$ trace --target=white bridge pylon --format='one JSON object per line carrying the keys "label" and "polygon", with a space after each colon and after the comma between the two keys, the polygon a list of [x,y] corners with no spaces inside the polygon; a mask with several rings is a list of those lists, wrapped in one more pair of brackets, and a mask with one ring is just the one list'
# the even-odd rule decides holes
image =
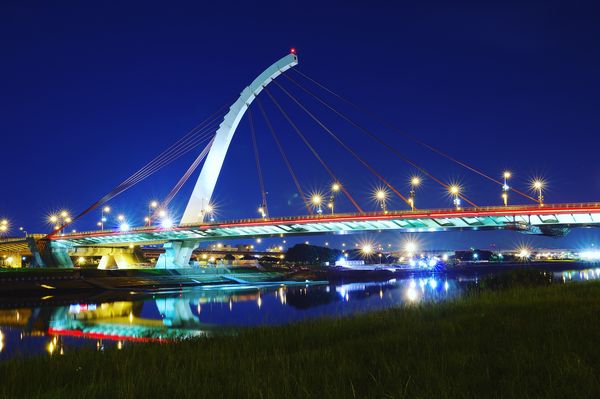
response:
{"label": "white bridge pylon", "polygon": [[209,204],[225,158],[229,146],[239,123],[249,106],[264,87],[281,74],[298,63],[298,58],[296,54],[290,53],[274,63],[257,77],[251,84],[244,89],[237,100],[230,108],[216,132],[215,138],[194,188],[183,215],[180,224],[202,223],[205,215],[205,209]]}

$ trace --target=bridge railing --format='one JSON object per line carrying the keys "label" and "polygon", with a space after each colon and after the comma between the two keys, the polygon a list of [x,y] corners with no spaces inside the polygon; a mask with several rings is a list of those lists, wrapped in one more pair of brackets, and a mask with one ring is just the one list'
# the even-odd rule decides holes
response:
{"label": "bridge railing", "polygon": [[[286,222],[298,220],[320,220],[334,218],[349,218],[361,216],[371,217],[386,216],[399,216],[420,215],[427,216],[428,214],[445,213],[454,213],[459,214],[467,212],[489,212],[502,210],[505,211],[526,211],[542,209],[553,209],[558,208],[571,209],[598,208],[600,211],[600,203],[571,203],[543,205],[545,206],[535,205],[492,206],[476,207],[464,207],[459,210],[452,208],[420,209],[412,210],[393,210],[385,212],[379,211],[356,213],[337,213],[333,214],[325,213],[318,215],[295,216],[268,218],[249,218],[210,222],[200,224],[203,226],[219,226],[227,224],[238,224],[256,222]],[[197,224],[179,224],[177,228],[194,227],[200,226]]]}
{"label": "bridge railing", "polygon": [[226,225],[257,223],[287,223],[297,221],[316,221],[330,219],[341,219],[359,217],[420,216],[427,217],[431,214],[438,214],[442,213],[455,214],[461,214],[475,212],[512,211],[516,212],[529,211],[543,209],[575,209],[596,208],[600,211],[600,203],[596,202],[590,203],[569,203],[537,205],[488,206],[480,207],[464,207],[458,210],[454,208],[445,208],[406,210],[377,211],[358,213],[343,213],[296,216],[268,218],[255,218],[235,219],[222,221],[206,222],[199,224],[181,224],[169,229],[164,229],[157,226],[147,226],[133,227],[126,231],[115,230],[93,231],[70,233],[55,237],[56,240],[65,239],[72,237],[91,235],[97,235],[132,234],[160,230],[185,230],[186,228],[211,227],[218,227]]}

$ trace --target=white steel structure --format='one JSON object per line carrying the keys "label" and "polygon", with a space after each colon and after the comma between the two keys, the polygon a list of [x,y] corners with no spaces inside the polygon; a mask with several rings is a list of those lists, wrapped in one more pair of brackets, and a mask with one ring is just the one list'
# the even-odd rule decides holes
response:
{"label": "white steel structure", "polygon": [[206,209],[210,204],[211,198],[227,152],[228,148],[239,123],[249,106],[266,85],[281,74],[298,63],[298,56],[292,52],[274,63],[262,73],[248,86],[244,89],[235,103],[231,106],[229,111],[225,116],[217,131],[212,145],[185,210],[180,223],[185,224],[201,223],[206,213]]}

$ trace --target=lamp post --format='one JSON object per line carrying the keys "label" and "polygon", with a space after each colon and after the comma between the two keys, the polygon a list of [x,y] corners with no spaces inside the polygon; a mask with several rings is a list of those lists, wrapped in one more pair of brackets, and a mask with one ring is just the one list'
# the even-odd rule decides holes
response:
{"label": "lamp post", "polygon": [[109,206],[104,206],[101,211],[101,219],[98,225],[99,225],[102,231],[104,230],[104,223],[107,221],[106,214],[110,213],[111,209]]}
{"label": "lamp post", "polygon": [[152,216],[159,204],[158,203],[156,200],[154,200],[150,202],[148,206],[148,214],[146,219],[145,217],[145,221],[146,221],[148,226],[150,226],[152,221]]}
{"label": "lamp post", "polygon": [[316,208],[317,214],[321,215],[322,213],[322,209],[321,205],[322,203],[322,199],[320,195],[318,194],[316,194],[311,197],[311,201],[314,207]]}
{"label": "lamp post", "polygon": [[328,206],[331,210],[331,214],[334,214],[335,197],[338,192],[340,191],[341,187],[342,186],[338,183],[336,182],[332,184],[329,199]]}
{"label": "lamp post", "polygon": [[384,189],[380,189],[376,191],[375,196],[376,200],[380,203],[381,210],[385,213],[387,213],[387,205],[386,201],[387,197],[387,193]]}
{"label": "lamp post", "polygon": [[262,203],[258,208],[258,212],[261,216],[261,218],[265,219],[267,216],[267,211],[266,204]]}
{"label": "lamp post", "polygon": [[417,176],[415,176],[411,178],[410,186],[411,188],[408,200],[412,210],[414,211],[415,209],[415,202],[416,188],[420,185],[421,181],[421,179]]}
{"label": "lamp post", "polygon": [[510,188],[507,183],[509,178],[511,177],[511,172],[507,171],[506,170],[503,174],[503,178],[502,195],[504,206],[508,206],[508,193],[510,189]]}
{"label": "lamp post", "polygon": [[453,198],[453,205],[455,206],[456,210],[460,210],[461,201],[460,198],[460,187],[457,185],[453,185],[449,187],[449,190],[450,194]]}
{"label": "lamp post", "polygon": [[9,229],[9,221],[6,219],[2,219],[0,222],[0,235],[7,233]]}
{"label": "lamp post", "polygon": [[538,195],[538,199],[539,205],[540,207],[544,206],[544,201],[543,190],[545,185],[543,181],[538,179],[537,179],[532,182],[532,188]]}
{"label": "lamp post", "polygon": [[213,222],[214,222],[214,208],[211,204],[207,204],[203,209],[204,215],[208,216],[210,221]]}
{"label": "lamp post", "polygon": [[[62,229],[68,224],[72,222],[72,220],[67,211],[63,210],[58,215],[54,214],[50,216],[48,220],[49,220],[50,224],[52,224],[54,229],[57,230]],[[61,236],[65,233],[61,231]]]}

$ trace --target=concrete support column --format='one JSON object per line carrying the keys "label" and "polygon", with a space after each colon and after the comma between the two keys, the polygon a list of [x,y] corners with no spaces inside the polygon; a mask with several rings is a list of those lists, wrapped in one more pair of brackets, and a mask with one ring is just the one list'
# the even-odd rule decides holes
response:
{"label": "concrete support column", "polygon": [[110,254],[105,254],[107,255],[102,255],[101,259],[99,263],[98,269],[106,270],[107,269],[118,269],[117,264],[114,256]]}
{"label": "concrete support column", "polygon": [[198,246],[198,241],[190,240],[185,240],[183,241],[173,241],[165,243],[163,247],[165,251],[157,260],[155,268],[162,269],[190,268],[190,261],[193,251]]}
{"label": "concrete support column", "polygon": [[68,247],[54,241],[52,241],[50,247],[51,255],[54,261],[54,267],[65,268],[73,268],[74,266],[71,258],[68,252]]}
{"label": "concrete support column", "polygon": [[30,267],[35,268],[41,268],[46,267],[45,260],[44,262],[45,245],[44,245],[33,237],[27,237],[26,240],[32,256]]}

